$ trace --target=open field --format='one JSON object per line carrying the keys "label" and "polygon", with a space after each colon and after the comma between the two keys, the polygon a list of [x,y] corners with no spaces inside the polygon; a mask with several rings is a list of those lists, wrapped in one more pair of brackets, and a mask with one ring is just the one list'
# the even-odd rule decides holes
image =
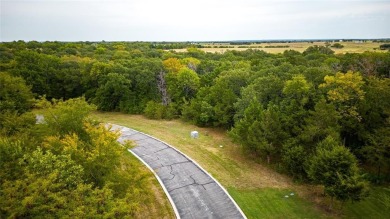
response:
{"label": "open field", "polygon": [[[225,131],[211,128],[202,128],[177,120],[166,121],[162,120],[149,120],[142,116],[117,113],[97,113],[92,114],[100,120],[130,127],[154,136],[174,146],[195,160],[218,180],[229,192],[249,218],[387,218],[390,213],[390,189],[382,188],[374,188],[369,198],[361,203],[347,203],[340,211],[340,206],[336,206],[336,212],[330,213],[323,207],[330,201],[321,197],[321,188],[305,185],[298,185],[292,182],[290,178],[278,173],[267,167],[244,156],[237,145],[231,142]],[[200,133],[199,139],[190,139],[190,133],[194,129]],[[287,198],[283,197],[293,192],[294,196]]]}
{"label": "open field", "polygon": [[[200,50],[207,52],[216,53],[214,52],[222,53],[231,50],[243,51],[249,48],[238,48],[243,46],[248,47],[255,50],[261,50],[266,52],[275,54],[278,53],[282,53],[287,50],[295,50],[301,52],[305,51],[309,46],[317,45],[320,46],[325,46],[325,42],[292,42],[290,43],[259,43],[248,45],[231,45],[226,43],[206,44],[201,45],[206,46],[217,47],[222,46],[235,47],[233,48],[200,48]],[[331,47],[330,48],[335,51],[336,54],[351,53],[362,53],[366,51],[381,51],[385,52],[387,50],[380,50],[379,47],[382,43],[372,42],[368,41],[366,42],[337,42],[345,46],[343,48],[339,49]],[[186,49],[177,49],[174,51],[181,52],[186,52]],[[288,48],[265,48],[268,47],[285,47],[288,46]]]}

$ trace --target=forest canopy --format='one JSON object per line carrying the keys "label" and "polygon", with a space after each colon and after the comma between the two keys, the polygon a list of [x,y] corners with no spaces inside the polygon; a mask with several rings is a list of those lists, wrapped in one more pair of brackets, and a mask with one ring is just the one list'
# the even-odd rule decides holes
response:
{"label": "forest canopy", "polygon": [[[151,43],[101,42],[18,42],[0,43],[0,76],[1,112],[0,123],[2,138],[1,142],[2,168],[20,168],[1,177],[2,195],[17,193],[18,189],[28,187],[32,199],[38,194],[36,188],[50,180],[54,188],[48,192],[57,192],[59,188],[75,188],[81,191],[90,190],[95,194],[106,194],[110,197],[118,193],[110,184],[114,171],[107,162],[120,162],[121,147],[116,145],[115,136],[85,119],[88,111],[95,109],[88,104],[94,104],[98,110],[140,114],[155,119],[166,119],[181,118],[200,126],[218,127],[225,129],[250,157],[277,165],[286,173],[297,179],[322,185],[326,194],[341,201],[351,200],[356,201],[364,198],[367,180],[376,183],[389,181],[390,161],[390,52],[373,52],[336,54],[327,46],[312,46],[302,53],[292,50],[287,50],[280,54],[270,54],[259,50],[229,51],[222,53],[206,53],[196,48],[189,48],[183,53],[163,49],[182,48],[177,44],[157,46]],[[44,96],[46,100],[63,99],[45,104],[54,112],[62,117],[47,117],[47,122],[38,129],[33,128],[35,121],[32,115],[27,112],[39,96]],[[103,157],[97,156],[91,148],[102,147],[105,151],[107,145],[115,149]],[[41,169],[38,164],[31,168],[31,164],[45,159],[53,164],[50,170]],[[35,136],[33,141],[15,140],[17,136]],[[92,136],[103,136],[107,144],[94,141]],[[57,172],[65,166],[70,172],[64,176]],[[16,204],[11,197],[5,204],[8,208]],[[71,195],[72,191],[61,190],[61,197]],[[67,110],[75,106],[79,115],[74,115]],[[42,179],[41,171],[54,173]],[[79,181],[74,185],[68,177],[77,177]],[[81,153],[79,144],[86,150],[92,150],[87,154]],[[22,205],[27,206],[32,202],[27,200]],[[24,151],[32,155],[25,158]],[[126,197],[120,197],[123,202],[127,201]],[[15,182],[15,188],[8,185]],[[89,200],[83,200],[88,207]],[[8,211],[2,206],[2,213]]]}

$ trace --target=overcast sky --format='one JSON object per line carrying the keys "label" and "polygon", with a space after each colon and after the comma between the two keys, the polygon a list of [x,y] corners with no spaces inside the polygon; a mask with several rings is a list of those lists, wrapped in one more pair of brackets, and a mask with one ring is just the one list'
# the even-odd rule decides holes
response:
{"label": "overcast sky", "polygon": [[162,0],[40,0],[1,0],[1,41],[26,40],[44,41],[48,40],[69,41],[193,41],[242,40],[285,39],[366,38],[390,38],[390,0],[382,1],[363,0],[359,1],[345,0],[305,0],[301,1],[285,0]]}

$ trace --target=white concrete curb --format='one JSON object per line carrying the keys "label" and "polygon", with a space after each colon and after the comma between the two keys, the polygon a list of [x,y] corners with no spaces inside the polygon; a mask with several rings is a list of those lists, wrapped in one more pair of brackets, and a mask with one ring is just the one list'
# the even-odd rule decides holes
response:
{"label": "white concrete curb", "polygon": [[165,186],[158,175],[157,174],[145,161],[132,151],[129,149],[127,150],[131,153],[143,163],[154,175],[157,179],[159,183],[163,189],[171,204],[175,214],[176,218],[180,219],[181,218],[179,214],[176,206],[168,192]]}
{"label": "white concrete curb", "polygon": [[[192,162],[200,169],[217,183],[222,189],[233,203],[242,215],[244,219],[247,219],[246,215],[245,215],[241,209],[235,201],[230,195],[228,192],[215,178],[205,170],[195,161],[179,150],[171,145],[161,140],[149,135],[139,131],[137,131],[137,132],[145,135],[161,142],[172,148],[182,155],[188,159]],[[137,130],[131,129],[135,131]]]}
{"label": "white concrete curb", "polygon": [[[198,163],[176,148],[169,144],[161,140],[142,132],[126,127],[134,131],[142,134],[161,142],[165,144],[173,149],[185,157],[192,162],[201,170],[218,184],[233,203],[236,207],[243,217],[244,219],[248,219],[244,213],[228,192],[214,177],[201,167]],[[177,218],[180,218],[176,206],[170,196],[164,185],[161,180],[152,168],[133,152],[129,149],[128,150],[146,165],[154,174],[155,175],[171,203],[172,207],[173,207]],[[124,127],[126,126],[122,126],[120,127]]]}
{"label": "white concrete curb", "polygon": [[[139,160],[153,173],[155,177],[158,181],[163,190],[167,197],[174,211],[176,218],[180,219],[181,218],[179,214],[176,206],[167,190],[165,186],[158,175],[157,174],[144,160],[132,151],[130,150],[132,149],[126,149],[131,153]],[[110,128],[108,129],[111,130],[113,125],[120,127],[124,127],[126,126],[122,126],[114,124],[108,123],[107,125],[106,123],[106,128]],[[140,133],[145,135],[147,135],[143,133],[130,128],[128,128],[135,132],[138,133]],[[121,132],[121,129],[118,129],[113,131],[117,131]],[[126,127],[127,128],[129,127]]]}

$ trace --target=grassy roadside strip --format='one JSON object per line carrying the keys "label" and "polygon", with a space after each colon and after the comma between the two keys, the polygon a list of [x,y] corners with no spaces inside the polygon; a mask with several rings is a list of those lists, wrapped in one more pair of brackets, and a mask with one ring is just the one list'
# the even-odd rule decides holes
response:
{"label": "grassy roadside strip", "polygon": [[166,219],[175,218],[173,210],[165,194],[154,176],[136,157],[130,153],[126,151],[121,158],[126,159],[127,162],[131,163],[131,166],[140,170],[144,175],[149,185],[151,190],[149,196],[151,201],[148,203],[141,203],[141,209],[142,215],[136,215],[137,218],[159,218]]}
{"label": "grassy roadside strip", "polygon": [[[149,120],[142,116],[122,114],[120,113],[100,113],[96,112],[92,114],[102,121],[130,127],[142,132],[152,135],[174,146],[195,160],[223,185],[237,202],[248,217],[249,218],[327,218],[328,214],[316,207],[314,203],[307,201],[302,197],[303,187],[295,186],[289,178],[275,172],[251,160],[249,160],[242,155],[238,146],[232,143],[224,131],[220,130],[197,127],[179,120],[168,121],[154,120]],[[199,139],[190,139],[190,132],[191,130],[197,130],[200,134]],[[294,193],[291,199],[286,199],[284,195]]]}

